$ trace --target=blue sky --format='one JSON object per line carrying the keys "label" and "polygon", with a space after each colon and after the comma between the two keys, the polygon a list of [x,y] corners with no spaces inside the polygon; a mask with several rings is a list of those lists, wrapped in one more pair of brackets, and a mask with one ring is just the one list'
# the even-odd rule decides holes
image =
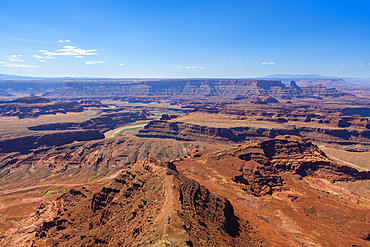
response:
{"label": "blue sky", "polygon": [[131,1],[61,0],[19,0],[15,1],[2,1],[0,9],[0,73],[7,74],[38,76],[78,76],[131,78],[132,77],[199,78],[203,77],[244,78],[258,77],[273,74],[316,74],[340,77],[370,77],[370,1],[289,0],[193,1],[147,1],[135,0]]}

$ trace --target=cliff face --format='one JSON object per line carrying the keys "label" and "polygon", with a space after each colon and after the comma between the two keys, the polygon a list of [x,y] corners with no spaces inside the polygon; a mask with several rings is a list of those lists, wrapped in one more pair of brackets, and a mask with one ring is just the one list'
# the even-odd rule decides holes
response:
{"label": "cliff face", "polygon": [[259,95],[259,94],[282,98],[303,97],[327,97],[325,96],[336,97],[350,95],[338,91],[335,89],[327,89],[321,86],[311,86],[300,88],[297,86],[287,86],[280,81],[274,80],[174,80],[176,81],[167,80],[165,81],[145,81],[140,83],[128,84],[100,84],[85,86],[79,83],[69,84],[60,89],[44,94],[44,96],[49,98],[66,99],[75,98],[73,99],[94,98],[133,98],[131,97],[145,98],[188,99],[186,100],[199,99],[212,99],[221,100],[248,97],[251,95]]}
{"label": "cliff face", "polygon": [[[362,172],[348,166],[337,164],[310,142],[295,136],[280,136],[262,142],[231,147],[224,146],[201,150],[192,143],[184,143],[171,140],[139,139],[134,141],[116,138],[73,144],[56,148],[36,150],[28,154],[7,154],[9,174],[0,173],[2,190],[0,196],[4,213],[0,219],[3,236],[0,240],[0,245],[13,246],[74,246],[78,245],[95,246],[295,246],[315,244],[322,246],[367,246],[370,233],[370,224],[367,218],[370,212],[368,199],[347,191],[337,185],[344,181],[369,182],[370,172]],[[20,202],[27,204],[23,197],[27,194],[33,196],[27,202],[38,202],[33,213],[28,213],[19,218],[14,213],[15,209],[21,208]],[[64,194],[44,195],[39,190],[50,189],[50,184],[62,190]],[[127,162],[132,165],[119,172],[107,173],[106,170]],[[152,155],[173,161],[162,162],[149,158],[137,162],[138,158]],[[10,198],[22,195],[22,200],[17,199],[9,205]],[[13,184],[22,185],[20,190],[14,190]],[[90,175],[95,172],[101,172],[95,178]],[[174,154],[180,148],[184,153]],[[32,170],[24,169],[32,164]]]}
{"label": "cliff face", "polygon": [[0,141],[0,153],[21,152],[25,152],[31,149],[34,149],[44,145],[49,146],[58,146],[62,145],[76,141],[87,141],[99,139],[103,139],[104,135],[97,130],[82,130],[78,131],[59,132],[48,134],[43,134],[28,136],[21,137]]}
{"label": "cliff face", "polygon": [[[208,144],[195,142],[180,142],[172,140],[156,139],[146,139],[131,137],[124,138],[113,138],[103,139],[87,142],[77,142],[62,146],[53,146],[43,147],[24,153],[0,153],[0,185],[1,191],[38,185],[46,184],[65,183],[76,184],[94,180],[105,176],[109,176],[143,159],[154,157],[158,160],[163,161],[167,161],[179,158],[195,151],[204,149],[213,146]],[[21,145],[22,139],[18,139],[18,145]],[[91,133],[91,130],[86,132]]]}
{"label": "cliff face", "polygon": [[160,246],[240,246],[245,245],[252,246],[257,245],[258,241],[253,240],[246,231],[247,223],[241,221],[235,216],[233,207],[229,201],[210,192],[203,186],[178,174],[174,165],[170,163],[163,163],[150,159],[135,164],[129,169],[121,173],[99,191],[95,193],[89,193],[83,190],[73,190],[57,199],[54,205],[61,205],[54,208],[58,212],[53,219],[45,222],[38,228],[28,242],[34,245],[42,245],[48,241],[53,243],[73,246],[79,243],[84,245],[125,246],[147,245]]}
{"label": "cliff face", "polygon": [[[228,108],[206,107],[198,107],[189,112],[196,113],[215,114],[220,115],[226,118],[236,119],[240,120],[249,119],[260,121],[278,122],[282,123],[290,121],[293,122],[307,122],[324,123],[336,127],[356,129],[365,130],[370,129],[370,121],[366,118],[360,115],[344,116],[340,116],[344,112],[348,111],[344,109],[334,110],[316,109],[303,112],[298,112],[293,108],[289,109],[259,109],[247,110]],[[362,108],[353,108],[353,112],[362,112]],[[262,104],[261,100],[259,104]]]}
{"label": "cliff face", "polygon": [[347,166],[336,164],[325,155],[317,146],[306,140],[293,136],[279,136],[271,140],[262,142],[257,145],[251,145],[243,149],[238,149],[229,154],[247,162],[239,168],[243,175],[233,177],[235,181],[246,185],[245,189],[256,195],[270,194],[281,189],[284,184],[284,180],[281,174],[291,172],[302,177],[309,176],[319,177],[332,182],[337,181],[352,181],[357,180],[370,179],[370,172],[360,172],[354,168]]}
{"label": "cliff face", "polygon": [[41,115],[47,114],[51,114],[73,112],[81,112],[85,109],[77,102],[62,102],[60,101],[56,102],[52,102],[48,99],[32,95],[30,96],[3,103],[0,103],[0,116],[15,116],[19,118],[35,118]]}
{"label": "cliff face", "polygon": [[180,122],[173,122],[157,120],[150,122],[135,135],[141,137],[167,138],[171,139],[191,141],[202,141],[212,143],[237,143],[252,140],[259,140],[265,138],[273,138],[280,135],[295,135],[303,137],[323,143],[336,143],[342,145],[350,145],[359,144],[370,145],[370,131],[365,129],[350,129],[338,128],[339,129],[328,128],[296,126],[286,126],[286,128],[269,128],[268,126],[264,127],[242,127],[220,128],[204,126]]}
{"label": "cliff face", "polygon": [[46,124],[28,127],[29,130],[37,131],[54,130],[66,130],[89,129],[97,129],[103,132],[116,128],[123,125],[137,121],[143,120],[147,119],[150,115],[149,111],[143,110],[145,111],[114,113],[110,114],[106,114],[100,117],[94,118],[90,118],[92,119],[79,123],[68,122],[66,123],[56,123]]}

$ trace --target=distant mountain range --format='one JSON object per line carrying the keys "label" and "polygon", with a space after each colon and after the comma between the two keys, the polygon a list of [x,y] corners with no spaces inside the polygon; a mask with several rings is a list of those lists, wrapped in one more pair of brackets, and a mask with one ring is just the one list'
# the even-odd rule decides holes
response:
{"label": "distant mountain range", "polygon": [[281,78],[289,78],[296,79],[294,78],[305,79],[331,79],[336,78],[338,77],[330,76],[325,76],[314,74],[303,74],[305,75],[299,74],[272,74],[274,75],[269,75],[261,78],[272,78],[276,79]]}
{"label": "distant mountain range", "polygon": [[[107,78],[85,77],[40,77],[22,76],[18,75],[0,74],[0,80],[98,80],[96,81],[103,80],[115,81],[120,80],[130,81],[145,80],[156,81],[172,79],[170,78]],[[330,76],[325,76],[314,74],[273,74],[263,77],[251,78],[238,78],[240,79],[339,79],[338,77]],[[366,81],[366,82],[370,81],[370,78],[345,78],[341,78],[341,79],[359,82]],[[178,80],[191,79],[208,79],[206,78],[182,78]],[[216,78],[209,78],[212,79],[218,79]],[[231,79],[229,78],[223,78],[226,79]],[[173,79],[177,80],[174,77]],[[217,78],[220,79],[222,78]]]}

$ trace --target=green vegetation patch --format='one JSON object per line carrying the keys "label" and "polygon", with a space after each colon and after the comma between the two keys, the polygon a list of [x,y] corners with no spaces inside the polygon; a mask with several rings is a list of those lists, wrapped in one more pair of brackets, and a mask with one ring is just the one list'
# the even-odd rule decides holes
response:
{"label": "green vegetation patch", "polygon": [[143,126],[138,126],[140,127],[135,127],[123,129],[113,135],[113,137],[121,136],[120,135],[121,133],[132,130],[139,129],[143,128]]}
{"label": "green vegetation patch", "polygon": [[42,191],[40,192],[44,195],[42,196],[45,196],[49,194],[60,194],[65,193],[69,191],[69,189],[62,189],[58,190],[50,190]]}

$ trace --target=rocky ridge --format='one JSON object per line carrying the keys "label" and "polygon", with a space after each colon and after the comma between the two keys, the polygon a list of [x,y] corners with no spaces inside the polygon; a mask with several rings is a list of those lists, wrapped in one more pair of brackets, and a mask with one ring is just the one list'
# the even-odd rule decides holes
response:
{"label": "rocky ridge", "polygon": [[189,100],[200,99],[213,99],[217,101],[226,99],[247,98],[258,95],[268,95],[274,97],[287,99],[297,97],[312,97],[316,98],[325,97],[340,97],[342,96],[355,97],[347,93],[340,92],[334,88],[328,89],[320,85],[310,86],[300,88],[295,83],[288,86],[277,80],[206,80],[175,80],[153,81],[143,81],[139,83],[124,84],[114,83],[106,84],[86,85],[79,83],[70,83],[60,89],[44,94],[44,97],[56,99],[83,99],[87,98],[102,99],[112,98],[116,99],[145,98],[140,100],[147,100],[148,98],[169,99],[185,99]]}
{"label": "rocky ridge", "polygon": [[164,246],[239,246],[243,245],[254,246],[259,243],[248,235],[249,227],[246,222],[242,222],[235,216],[233,208],[229,201],[210,192],[203,186],[178,174],[174,165],[170,163],[165,164],[149,159],[137,163],[127,170],[122,172],[97,193],[89,193],[85,190],[72,190],[58,198],[55,203],[61,205],[56,208],[58,212],[52,220],[43,222],[27,241],[30,246],[39,246],[47,243],[69,245],[82,244],[86,246],[100,245],[109,246],[137,246],[141,245]]}
{"label": "rocky ridge", "polygon": [[101,139],[105,138],[103,134],[97,130],[77,130],[75,131],[68,131],[52,133],[47,133],[31,135],[2,140],[0,142],[0,153],[21,152],[27,152],[32,149],[35,149],[42,146],[58,146],[62,145],[76,141],[87,141]]}
{"label": "rocky ridge", "polygon": [[[191,148],[191,142],[183,155],[173,155],[163,154],[164,159],[173,159],[169,162],[161,162],[151,159],[137,161],[139,154],[133,154],[132,165],[116,176],[111,176],[107,173],[99,178],[114,178],[110,181],[89,177],[83,185],[81,178],[94,171],[103,174],[105,169],[112,169],[117,162],[127,163],[127,154],[139,149],[142,157],[147,157],[147,149],[142,147],[150,140],[154,156],[166,150],[171,153],[176,149],[163,147],[162,151],[154,146],[170,142],[177,143],[184,149],[184,144],[171,140],[140,139],[136,138],[135,142],[141,140],[141,147],[135,146],[131,140],[116,138],[74,144],[47,150],[40,150],[28,155],[11,154],[0,162],[8,161],[8,167],[13,167],[12,173],[1,178],[2,183],[17,177],[13,170],[19,169],[22,176],[16,183],[28,181],[34,185],[42,178],[42,184],[64,182],[64,188],[76,178],[81,183],[72,187],[68,192],[43,202],[35,212],[15,222],[19,227],[6,234],[0,241],[15,246],[34,246],[70,245],[133,246],[143,245],[164,246],[295,246],[315,244],[321,246],[366,246],[370,230],[368,218],[370,201],[336,186],[339,181],[369,181],[369,172],[361,172],[351,167],[335,163],[309,141],[293,136],[280,136],[260,143],[227,147],[218,147],[202,150]],[[46,178],[38,172],[45,168],[50,169]],[[7,198],[11,193],[4,191],[0,198]],[[24,168],[33,163],[33,167],[28,173]],[[321,191],[324,183],[327,192]],[[74,166],[80,166],[74,173]],[[86,166],[94,169],[85,170]],[[23,188],[28,186],[23,182]]]}
{"label": "rocky ridge", "polygon": [[0,103],[0,116],[14,117],[23,118],[36,118],[42,115],[61,113],[74,112],[82,112],[86,109],[91,107],[98,108],[105,107],[109,107],[96,100],[83,100],[79,102],[73,101],[50,101],[49,99],[37,96],[32,94],[28,96],[20,98],[10,101]]}
{"label": "rocky ridge", "polygon": [[104,114],[98,117],[92,118],[86,121],[82,122],[75,122],[55,123],[45,124],[34,126],[27,127],[29,130],[38,131],[47,131],[54,130],[52,131],[61,130],[68,130],[91,129],[97,129],[103,132],[113,129],[123,125],[131,123],[136,121],[145,120],[151,115],[149,111],[144,110],[140,111],[110,113]]}
{"label": "rocky ridge", "polygon": [[46,184],[69,184],[87,183],[101,178],[108,177],[120,170],[126,168],[140,160],[154,157],[158,160],[163,161],[169,161],[189,154],[196,151],[211,147],[213,145],[195,142],[180,142],[171,140],[146,139],[131,137],[113,138],[84,142],[73,143],[62,146],[45,146],[23,153],[16,152],[8,153],[0,153],[0,185],[1,191],[5,191],[23,187],[27,187]]}
{"label": "rocky ridge", "polygon": [[[245,184],[247,190],[256,195],[272,194],[274,191],[281,190],[284,184],[284,180],[281,176],[281,174],[288,172],[304,177],[308,176],[319,177],[331,182],[340,181],[344,181],[365,180],[370,179],[370,172],[360,172],[356,169],[352,167],[337,164],[330,159],[315,145],[308,141],[295,136],[279,136],[274,139],[262,142],[256,145],[250,145],[244,148],[238,148],[231,151],[226,155],[232,155],[247,162],[239,168],[243,175],[235,176],[233,180],[239,183]],[[220,157],[224,154],[219,154]]]}
{"label": "rocky ridge", "polygon": [[[333,143],[341,145],[356,145],[361,144],[366,146],[370,144],[370,132],[367,128],[361,129],[332,128],[300,126],[285,126],[284,128],[264,127],[232,127],[228,128],[216,127],[212,127],[181,122],[157,120],[153,120],[147,124],[144,128],[139,131],[136,135],[141,137],[165,138],[188,141],[202,141],[210,143],[241,143],[252,140],[260,140],[266,138],[273,138],[280,135],[295,135],[307,138],[322,143]],[[365,127],[369,127],[366,119]],[[347,123],[343,121],[339,123],[341,124]]]}

